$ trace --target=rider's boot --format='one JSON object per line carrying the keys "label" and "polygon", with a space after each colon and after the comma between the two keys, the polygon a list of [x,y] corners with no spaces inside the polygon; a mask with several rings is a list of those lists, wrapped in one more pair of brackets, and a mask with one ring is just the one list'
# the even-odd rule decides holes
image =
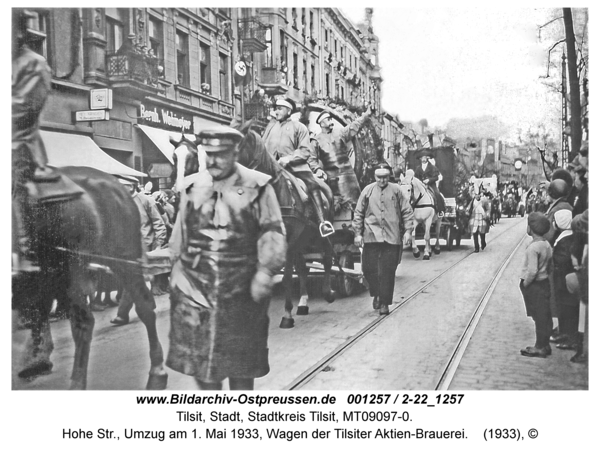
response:
{"label": "rider's boot", "polygon": [[322,237],[326,237],[334,233],[335,231],[332,224],[324,219],[324,210],[320,191],[314,189],[311,193],[311,197],[315,206],[316,213],[319,220],[319,232]]}

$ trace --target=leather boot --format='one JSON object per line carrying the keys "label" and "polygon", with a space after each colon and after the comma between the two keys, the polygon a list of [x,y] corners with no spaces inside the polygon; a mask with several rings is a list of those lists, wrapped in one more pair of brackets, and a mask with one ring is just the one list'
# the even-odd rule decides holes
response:
{"label": "leather boot", "polygon": [[316,213],[319,220],[319,231],[322,237],[326,237],[334,233],[335,231],[332,224],[324,219],[324,210],[320,192],[315,190],[311,192],[311,198],[315,207]]}

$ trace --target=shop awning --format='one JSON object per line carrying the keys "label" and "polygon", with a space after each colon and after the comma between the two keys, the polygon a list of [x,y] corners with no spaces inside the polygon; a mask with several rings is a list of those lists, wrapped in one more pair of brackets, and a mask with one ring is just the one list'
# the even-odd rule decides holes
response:
{"label": "shop awning", "polygon": [[[138,125],[136,126],[145,133],[147,137],[151,140],[158,149],[167,159],[172,164],[174,163],[173,158],[174,147],[170,142],[170,137],[178,141],[181,136],[181,132],[175,132],[154,128],[144,125]],[[186,138],[192,141],[196,140],[194,134],[185,134]]]}
{"label": "shop awning", "polygon": [[107,154],[89,137],[81,135],[46,131],[40,131],[41,136],[44,143],[48,157],[49,164],[55,167],[74,166],[78,166],[91,167],[113,175],[124,175],[140,177],[148,177],[145,173],[137,171],[127,166],[116,160]]}

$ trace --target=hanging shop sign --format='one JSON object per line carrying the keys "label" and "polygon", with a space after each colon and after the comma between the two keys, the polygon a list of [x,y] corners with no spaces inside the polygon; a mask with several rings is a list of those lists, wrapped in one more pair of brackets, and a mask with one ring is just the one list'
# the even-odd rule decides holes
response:
{"label": "hanging shop sign", "polygon": [[112,89],[105,88],[103,89],[92,89],[90,92],[90,97],[89,101],[90,109],[93,110],[112,109],[113,105],[113,95]]}
{"label": "hanging shop sign", "polygon": [[139,124],[148,125],[153,127],[160,128],[171,131],[175,131],[187,133],[191,133],[193,124],[193,115],[170,109],[161,105],[156,105],[148,103],[141,103],[138,121]]}

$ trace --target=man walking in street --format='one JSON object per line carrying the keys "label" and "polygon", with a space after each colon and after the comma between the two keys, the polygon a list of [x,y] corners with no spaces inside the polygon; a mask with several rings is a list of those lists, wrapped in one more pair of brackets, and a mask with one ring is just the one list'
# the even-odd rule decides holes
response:
{"label": "man walking in street", "polygon": [[355,245],[363,247],[362,262],[362,269],[369,286],[370,293],[373,298],[373,308],[378,309],[381,315],[389,315],[389,307],[392,303],[396,269],[401,260],[403,245],[407,245],[410,241],[414,224],[414,214],[408,201],[403,197],[399,185],[389,182],[391,174],[389,168],[385,163],[375,169],[375,182],[365,187],[358,200],[354,214],[353,225],[355,236]]}
{"label": "man walking in street", "polygon": [[[146,253],[160,248],[165,244],[167,232],[165,224],[160,214],[152,197],[137,192],[137,180],[133,177],[119,177],[119,181],[128,189],[139,211],[141,220],[141,230],[143,242],[143,248]],[[127,324],[129,321],[129,313],[133,305],[133,300],[125,290],[125,294],[120,301],[117,316],[110,322],[118,326]]]}
{"label": "man walking in street", "polygon": [[276,100],[275,119],[270,122],[263,135],[263,139],[268,152],[285,168],[304,182],[309,195],[314,205],[319,222],[319,229],[321,236],[325,237],[334,233],[333,225],[325,219],[320,187],[307,162],[310,156],[310,149],[309,132],[305,125],[297,121],[292,120],[291,116],[296,108],[295,102],[288,98]]}
{"label": "man walking in street", "polygon": [[179,212],[170,243],[174,264],[171,274],[171,319],[170,344],[167,365],[174,370],[194,377],[199,388],[205,390],[220,390],[224,379],[229,378],[229,388],[233,390],[253,390],[255,378],[264,376],[269,372],[268,349],[267,345],[269,325],[268,310],[274,275],[279,272],[285,262],[287,244],[280,208],[268,176],[246,168],[237,163],[238,147],[242,134],[228,126],[203,130],[198,136],[200,147],[206,151],[207,170],[188,177],[187,186],[182,193]]}

